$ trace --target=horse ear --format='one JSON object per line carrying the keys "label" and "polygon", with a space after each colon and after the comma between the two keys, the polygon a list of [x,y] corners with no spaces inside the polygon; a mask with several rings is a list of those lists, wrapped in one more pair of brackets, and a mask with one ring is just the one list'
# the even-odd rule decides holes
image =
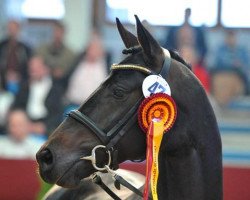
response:
{"label": "horse ear", "polygon": [[119,33],[122,39],[124,44],[127,47],[125,48],[130,48],[138,45],[139,44],[137,39],[136,36],[135,36],[130,32],[123,27],[125,26],[123,26],[118,18],[116,18],[116,22]]}
{"label": "horse ear", "polygon": [[142,24],[137,15],[135,15],[136,20],[137,34],[139,42],[142,48],[147,60],[153,61],[158,59],[155,57],[163,54],[163,51],[161,47],[158,43],[153,37],[146,29]]}

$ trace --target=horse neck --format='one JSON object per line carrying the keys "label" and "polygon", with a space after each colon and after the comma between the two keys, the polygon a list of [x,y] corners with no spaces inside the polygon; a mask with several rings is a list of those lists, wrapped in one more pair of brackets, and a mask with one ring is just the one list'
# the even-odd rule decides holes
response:
{"label": "horse neck", "polygon": [[173,60],[172,65],[174,69],[170,70],[168,79],[172,92],[172,96],[178,106],[176,122],[170,131],[164,135],[160,151],[159,162],[158,196],[159,200],[184,200],[188,199],[197,200],[218,200],[222,199],[222,177],[221,146],[221,142],[217,124],[213,111],[206,94],[199,82],[189,69],[179,65],[181,64]]}
{"label": "horse neck", "polygon": [[[195,113],[196,114],[191,116],[199,118],[198,114],[203,112],[198,112],[196,111],[202,109],[204,113],[205,112],[209,112],[212,116],[213,114],[213,110],[210,103],[207,95],[200,82],[190,69],[179,62],[175,60],[172,59],[172,64],[170,69],[171,69],[168,77],[167,78],[169,84],[170,84],[172,96],[178,105],[179,110],[181,108],[183,109],[191,115],[191,113]],[[215,120],[215,115],[214,118]]]}

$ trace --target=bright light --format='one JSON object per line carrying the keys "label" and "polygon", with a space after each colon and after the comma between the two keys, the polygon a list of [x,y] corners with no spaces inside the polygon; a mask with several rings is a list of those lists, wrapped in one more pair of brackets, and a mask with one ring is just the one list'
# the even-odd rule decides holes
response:
{"label": "bright light", "polygon": [[22,5],[22,12],[25,17],[29,18],[33,18],[52,19],[60,19],[64,17],[65,11],[63,0],[25,0],[23,4]]}
{"label": "bright light", "polygon": [[250,27],[250,14],[249,10],[250,6],[250,1],[248,0],[236,0],[238,1],[232,0],[222,0],[222,11],[221,16],[222,24],[227,27]]}
{"label": "bright light", "polygon": [[122,21],[127,22],[134,23],[134,14],[137,14],[141,20],[146,19],[150,23],[154,25],[179,25],[183,23],[184,17],[184,10],[187,8],[191,8],[192,12],[191,19],[191,23],[194,25],[199,26],[201,25],[212,26],[216,25],[217,19],[217,8],[218,0],[170,0],[107,0],[107,20],[114,21],[115,17],[119,17]]}

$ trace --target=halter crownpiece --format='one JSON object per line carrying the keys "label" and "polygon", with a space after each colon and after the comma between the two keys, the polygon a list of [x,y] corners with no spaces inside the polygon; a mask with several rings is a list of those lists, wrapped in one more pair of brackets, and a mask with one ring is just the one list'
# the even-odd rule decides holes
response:
{"label": "halter crownpiece", "polygon": [[153,74],[153,72],[149,69],[145,67],[137,65],[129,64],[114,64],[111,66],[111,70],[134,70],[142,72],[147,75]]}

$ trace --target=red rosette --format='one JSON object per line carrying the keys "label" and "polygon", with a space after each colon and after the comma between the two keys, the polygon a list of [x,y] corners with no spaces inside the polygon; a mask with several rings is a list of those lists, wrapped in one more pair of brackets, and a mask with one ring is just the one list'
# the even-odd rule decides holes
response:
{"label": "red rosette", "polygon": [[175,102],[172,97],[166,94],[162,93],[156,93],[147,98],[145,98],[139,107],[138,112],[138,118],[139,124],[143,131],[146,133],[152,120],[159,120],[159,121],[163,120],[164,124],[164,128],[165,132],[169,130],[173,125],[176,119],[177,113],[177,108]]}

